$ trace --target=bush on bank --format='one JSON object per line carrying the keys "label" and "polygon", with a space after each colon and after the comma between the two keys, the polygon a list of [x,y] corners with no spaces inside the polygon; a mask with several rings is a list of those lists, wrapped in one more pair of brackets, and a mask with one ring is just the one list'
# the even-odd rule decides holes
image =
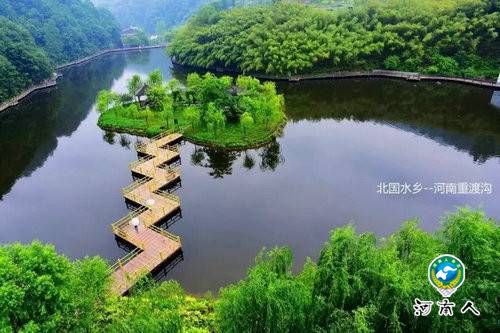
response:
{"label": "bush on bank", "polygon": [[[405,222],[398,231],[386,238],[377,239],[372,233],[358,234],[352,226],[334,229],[323,247],[316,262],[308,259],[300,273],[292,274],[292,254],[289,248],[277,248],[259,253],[253,266],[243,280],[222,288],[218,297],[194,297],[186,294],[176,282],[170,281],[156,285],[145,283],[133,290],[129,297],[111,296],[108,266],[100,258],[86,258],[80,261],[72,262],[56,253],[53,246],[34,243],[30,245],[13,244],[0,247],[0,332],[98,332],[102,331],[117,332],[356,332],[402,331],[409,332],[498,332],[498,292],[500,285],[497,273],[500,255],[500,233],[498,221],[488,218],[480,211],[461,208],[456,212],[444,217],[440,228],[434,235],[423,231],[415,220]],[[415,317],[413,313],[414,298],[436,301],[443,299],[430,285],[427,279],[427,268],[432,258],[445,253],[456,255],[466,265],[466,279],[463,286],[449,299],[456,304],[453,317],[440,317],[435,306],[429,317]],[[467,300],[472,300],[481,312],[479,317],[458,312]]]}

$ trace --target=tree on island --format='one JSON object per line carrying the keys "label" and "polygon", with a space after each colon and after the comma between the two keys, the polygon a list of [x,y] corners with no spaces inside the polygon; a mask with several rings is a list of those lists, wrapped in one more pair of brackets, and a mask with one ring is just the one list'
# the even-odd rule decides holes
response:
{"label": "tree on island", "polygon": [[120,101],[120,96],[117,94],[108,90],[103,90],[99,92],[97,99],[97,104],[96,106],[98,111],[102,113],[109,110],[111,107],[119,103]]}
{"label": "tree on island", "polygon": [[195,106],[188,106],[184,111],[184,116],[189,123],[191,124],[191,128],[194,130],[201,118],[200,110]]}
{"label": "tree on island", "polygon": [[244,112],[241,117],[240,120],[241,125],[245,135],[247,134],[248,129],[249,129],[253,126],[254,122],[254,120],[250,112]]}
{"label": "tree on island", "polygon": [[[127,87],[129,95],[131,96],[135,96],[138,92],[143,86],[144,84],[140,76],[136,74],[131,77],[131,78],[127,83]],[[139,96],[136,96],[137,97],[137,101],[139,104]]]}
{"label": "tree on island", "polygon": [[[285,120],[283,96],[277,93],[274,83],[269,82],[261,83],[255,78],[240,76],[236,80],[228,76],[218,77],[208,72],[202,76],[196,73],[188,74],[185,85],[174,79],[164,84],[160,70],[155,70],[148,75],[147,84],[144,89],[140,89],[142,95],[145,91],[146,99],[131,103],[130,93],[140,86],[141,81],[138,76],[132,77],[127,85],[129,93],[111,97],[111,92],[100,92],[98,102],[102,114],[99,120],[99,125],[106,129],[120,129],[124,131],[142,132],[146,135],[156,134],[173,126],[171,120],[175,118],[176,130],[184,130],[184,134],[203,141],[220,143],[224,145],[228,142],[243,147],[253,142],[264,143],[274,136],[280,124]],[[240,119],[246,112],[245,119]],[[224,135],[229,131],[232,135]]]}

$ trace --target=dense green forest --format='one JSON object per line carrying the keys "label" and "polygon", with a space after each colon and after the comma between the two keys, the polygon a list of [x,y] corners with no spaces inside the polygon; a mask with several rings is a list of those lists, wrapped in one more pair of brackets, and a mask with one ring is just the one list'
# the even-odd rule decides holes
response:
{"label": "dense green forest", "polygon": [[52,64],[46,53],[37,47],[32,37],[27,30],[3,17],[0,16],[0,76],[2,79],[0,83],[0,102],[16,94],[31,83],[40,81],[50,76],[53,68]]}
{"label": "dense green forest", "polygon": [[203,4],[211,2],[210,0],[152,0],[145,2],[141,0],[92,0],[95,5],[109,9],[116,17],[121,27],[136,26],[142,28],[149,33],[162,32],[185,21],[191,14]]}
{"label": "dense green forest", "polygon": [[108,11],[96,9],[89,1],[79,0],[68,0],[64,1],[50,0],[40,1],[18,0],[0,0],[0,72],[4,78],[0,84],[0,102],[16,94],[33,83],[38,82],[49,77],[53,70],[55,65],[62,64],[89,55],[106,48],[121,46],[119,29],[112,15]]}
{"label": "dense green forest", "polygon": [[[211,332],[496,332],[500,329],[497,316],[500,311],[498,299],[499,282],[500,232],[498,222],[485,216],[483,212],[463,208],[443,218],[441,228],[433,235],[423,231],[415,220],[405,222],[397,232],[379,240],[371,233],[358,234],[351,225],[333,230],[323,247],[316,263],[308,258],[299,274],[292,273],[293,254],[289,248],[277,248],[260,253],[244,279],[221,289],[217,298],[209,295],[196,298],[185,293],[177,282],[171,281],[155,284],[147,279],[135,286],[128,297],[117,297],[110,294],[109,266],[100,258],[86,258],[80,261],[72,262],[56,253],[53,247],[36,242],[29,246],[19,244],[7,245],[0,248],[0,332]],[[439,301],[443,298],[432,288],[427,279],[427,268],[432,259],[443,253],[453,254],[460,258],[466,266],[466,281],[449,300],[456,304],[453,317],[440,317],[436,305],[428,317],[415,317],[413,307],[414,299]],[[481,312],[480,317],[460,313],[460,308],[470,299]]]}
{"label": "dense green forest", "polygon": [[154,34],[162,34],[172,28],[182,23],[186,20],[201,6],[210,3],[215,3],[221,8],[229,8],[239,6],[246,6],[258,4],[263,4],[275,2],[275,0],[150,0],[146,2],[139,0],[91,0],[97,6],[109,9],[115,16],[122,27],[136,26],[144,29],[147,33]]}
{"label": "dense green forest", "polygon": [[498,37],[500,29],[500,16],[498,1],[462,0],[456,2],[444,1],[356,1],[354,7],[329,10],[314,6],[284,2],[271,5],[241,7],[225,10],[215,4],[203,7],[176,35],[169,46],[169,52],[179,63],[204,67],[221,67],[247,72],[261,72],[286,75],[308,72],[323,71],[386,69],[475,77],[497,77],[500,63],[500,41]]}

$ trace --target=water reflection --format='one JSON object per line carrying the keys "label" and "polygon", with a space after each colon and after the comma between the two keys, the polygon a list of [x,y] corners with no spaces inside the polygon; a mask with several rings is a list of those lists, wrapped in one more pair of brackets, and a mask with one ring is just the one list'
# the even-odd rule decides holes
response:
{"label": "water reflection", "polygon": [[151,53],[149,50],[144,50],[146,51],[141,51],[125,53],[126,58],[128,63],[131,63],[139,65],[146,65],[150,63]]}
{"label": "water reflection", "polygon": [[71,136],[92,109],[98,91],[102,89],[109,89],[112,85],[114,80],[122,75],[126,64],[125,56],[117,54],[88,64],[66,71],[55,89],[33,95],[28,102],[24,102],[6,112],[0,114],[0,151],[3,155],[0,159],[0,199],[8,192],[18,178],[28,176],[38,168],[42,166],[58,145],[58,138],[65,136]]}
{"label": "water reflection", "polygon": [[119,141],[120,145],[121,146],[125,148],[130,150],[131,146],[131,141],[128,137],[127,135],[121,134],[120,133],[120,137]]}
{"label": "water reflection", "polygon": [[[352,221],[360,231],[370,231],[382,235],[394,232],[405,219],[421,217],[424,230],[436,230],[438,217],[460,205],[483,206],[488,215],[498,218],[500,213],[497,194],[470,196],[424,194],[416,196],[382,196],[376,193],[376,184],[381,181],[438,182],[490,182],[496,189],[500,188],[499,140],[500,130],[500,113],[490,105],[491,91],[471,87],[382,80],[366,81],[347,80],[335,82],[327,81],[278,85],[285,95],[289,122],[284,129],[284,135],[265,147],[239,152],[225,152],[184,143],[182,147],[182,181],[164,190],[177,193],[182,199],[182,210],[162,225],[181,237],[186,261],[168,274],[168,278],[178,279],[189,292],[202,293],[236,281],[243,276],[261,247],[291,246],[298,267],[306,257],[318,254],[331,229]],[[127,214],[120,189],[133,181],[127,164],[138,158],[133,144],[139,139],[129,135],[105,133],[96,126],[98,115],[92,108],[97,91],[104,88],[125,92],[127,79],[136,73],[143,76],[159,67],[166,78],[170,77],[170,62],[161,49],[149,52],[105,58],[68,72],[58,88],[51,93],[37,96],[16,111],[0,115],[0,194],[6,194],[0,204],[0,243],[38,239],[55,244],[57,250],[71,258],[99,255],[113,261],[125,254],[115,244],[109,224]]]}
{"label": "water reflection", "polygon": [[[212,147],[194,146],[193,150],[190,155],[191,163],[193,165],[209,169],[208,174],[214,178],[223,178],[233,173],[233,164],[243,156],[241,165],[248,170],[253,169],[256,163],[254,154],[249,151],[230,151],[218,149]],[[255,150],[260,159],[259,166],[262,171],[275,171],[280,164],[284,163],[285,159],[281,153],[281,148],[278,141],[274,140],[262,148]]]}
{"label": "water reflection", "polygon": [[274,141],[269,144],[263,148],[259,155],[261,158],[260,166],[261,170],[266,171],[275,171],[278,165],[282,164],[285,160],[281,153],[280,144],[276,141]]}
{"label": "water reflection", "polygon": [[325,119],[368,121],[386,124],[429,138],[443,145],[451,146],[460,151],[466,151],[478,163],[483,163],[492,157],[500,157],[500,113],[489,102],[492,91],[475,87],[452,84],[434,84],[418,83],[411,86],[408,82],[392,80],[345,80],[331,82],[327,81],[307,82],[296,84],[281,83],[279,88],[285,95],[288,118],[294,122],[304,120],[317,121]]}
{"label": "water reflection", "polygon": [[114,145],[116,141],[115,139],[116,133],[115,133],[111,131],[103,131],[103,140],[107,143],[111,145]]}

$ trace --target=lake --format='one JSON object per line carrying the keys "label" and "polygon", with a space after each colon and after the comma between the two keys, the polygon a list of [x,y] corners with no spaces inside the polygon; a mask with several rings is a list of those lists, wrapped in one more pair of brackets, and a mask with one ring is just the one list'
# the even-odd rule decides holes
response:
{"label": "lake", "polygon": [[[182,217],[168,228],[183,239],[183,260],[165,276],[179,281],[191,293],[214,291],[243,277],[260,249],[286,245],[293,249],[297,269],[308,255],[314,259],[333,228],[351,223],[360,231],[385,236],[397,230],[403,221],[419,217],[424,230],[433,231],[439,227],[440,217],[462,205],[481,207],[492,217],[500,218],[499,196],[496,191],[500,188],[500,110],[491,105],[492,90],[453,84],[421,83],[376,79],[364,80],[321,81],[278,84],[279,91],[285,95],[288,122],[281,137],[266,147],[240,152],[225,152],[184,143],[181,148],[182,187],[175,191],[182,198]],[[109,225],[128,212],[120,190],[133,180],[127,165],[137,158],[134,147],[137,137],[103,132],[96,124],[98,116],[94,103],[98,90],[109,89],[124,92],[127,80],[135,73],[143,75],[159,67],[166,78],[183,75],[175,70],[162,49],[134,53],[109,55],[93,62],[67,70],[56,89],[36,95],[0,116],[0,243],[29,242],[35,239],[54,244],[57,250],[73,259],[97,255],[113,261],[127,253],[115,240]],[[477,190],[475,194],[457,194],[464,183]]]}

